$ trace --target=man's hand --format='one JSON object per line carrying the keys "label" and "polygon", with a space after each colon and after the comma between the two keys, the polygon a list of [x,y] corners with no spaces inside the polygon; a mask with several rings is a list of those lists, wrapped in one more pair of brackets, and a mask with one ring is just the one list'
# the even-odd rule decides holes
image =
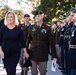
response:
{"label": "man's hand", "polygon": [[57,62],[57,58],[52,58],[54,59],[52,60]]}
{"label": "man's hand", "polygon": [[4,56],[4,53],[1,49],[0,51],[0,56],[3,60]]}
{"label": "man's hand", "polygon": [[24,52],[24,56],[28,59],[29,55],[27,52]]}

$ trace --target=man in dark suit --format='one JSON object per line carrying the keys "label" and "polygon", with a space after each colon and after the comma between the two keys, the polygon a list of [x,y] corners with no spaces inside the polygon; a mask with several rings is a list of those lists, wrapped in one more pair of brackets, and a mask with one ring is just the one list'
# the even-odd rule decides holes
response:
{"label": "man in dark suit", "polygon": [[73,24],[71,25],[73,25],[71,30],[71,34],[69,46],[69,52],[68,56],[69,60],[68,63],[69,61],[68,65],[70,66],[68,66],[70,70],[69,74],[67,75],[76,75],[76,58],[75,60],[76,56],[76,8],[72,11],[73,13],[73,17],[72,18]]}
{"label": "man in dark suit", "polygon": [[44,15],[42,11],[40,10],[39,10],[35,12],[35,18],[36,24],[33,25],[29,27],[28,35],[26,43],[27,48],[28,48],[30,41],[31,43],[31,47],[30,48],[32,51],[32,55],[31,59],[32,65],[31,71],[32,75],[37,75],[38,74],[37,67],[38,65],[39,67],[40,75],[46,75],[46,71],[48,58],[48,54],[49,46],[51,46],[51,49],[53,61],[54,61],[58,60],[55,58],[57,57],[56,52],[54,39],[52,35],[50,27],[46,25],[43,21]]}

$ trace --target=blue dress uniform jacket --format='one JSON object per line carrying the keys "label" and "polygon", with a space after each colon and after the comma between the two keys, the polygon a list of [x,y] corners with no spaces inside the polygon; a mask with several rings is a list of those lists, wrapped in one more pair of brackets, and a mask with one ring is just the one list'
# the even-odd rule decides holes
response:
{"label": "blue dress uniform jacket", "polygon": [[76,68],[76,26],[74,24],[71,35],[69,49],[70,47],[69,54],[69,68],[74,68],[72,69]]}
{"label": "blue dress uniform jacket", "polygon": [[48,54],[50,44],[51,46],[51,50],[53,59],[55,57],[57,57],[56,54],[55,44],[53,36],[52,36],[50,27],[48,26],[44,23],[43,23],[39,29],[35,23],[35,25],[31,25],[28,32],[28,36],[26,44],[27,48],[29,44],[31,41],[31,47],[30,48],[32,51],[32,60],[40,62],[43,61],[47,61],[48,59]]}

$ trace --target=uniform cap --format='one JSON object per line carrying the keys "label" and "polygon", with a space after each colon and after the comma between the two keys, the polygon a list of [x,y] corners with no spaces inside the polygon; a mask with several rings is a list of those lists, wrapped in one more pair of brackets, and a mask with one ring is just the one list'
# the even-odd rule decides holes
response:
{"label": "uniform cap", "polygon": [[24,17],[30,17],[30,15],[29,14],[25,14]]}
{"label": "uniform cap", "polygon": [[37,10],[34,15],[36,15],[34,16],[42,14],[44,13],[40,10]]}
{"label": "uniform cap", "polygon": [[67,13],[66,17],[70,16],[70,13]]}

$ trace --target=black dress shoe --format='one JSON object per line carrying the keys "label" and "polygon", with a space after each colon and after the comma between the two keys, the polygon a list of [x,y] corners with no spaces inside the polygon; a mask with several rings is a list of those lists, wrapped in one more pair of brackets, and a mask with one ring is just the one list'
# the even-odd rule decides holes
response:
{"label": "black dress shoe", "polygon": [[65,74],[68,73],[64,70],[60,71],[63,73],[61,74]]}
{"label": "black dress shoe", "polygon": [[57,68],[60,70],[64,70],[65,69],[61,67]]}

